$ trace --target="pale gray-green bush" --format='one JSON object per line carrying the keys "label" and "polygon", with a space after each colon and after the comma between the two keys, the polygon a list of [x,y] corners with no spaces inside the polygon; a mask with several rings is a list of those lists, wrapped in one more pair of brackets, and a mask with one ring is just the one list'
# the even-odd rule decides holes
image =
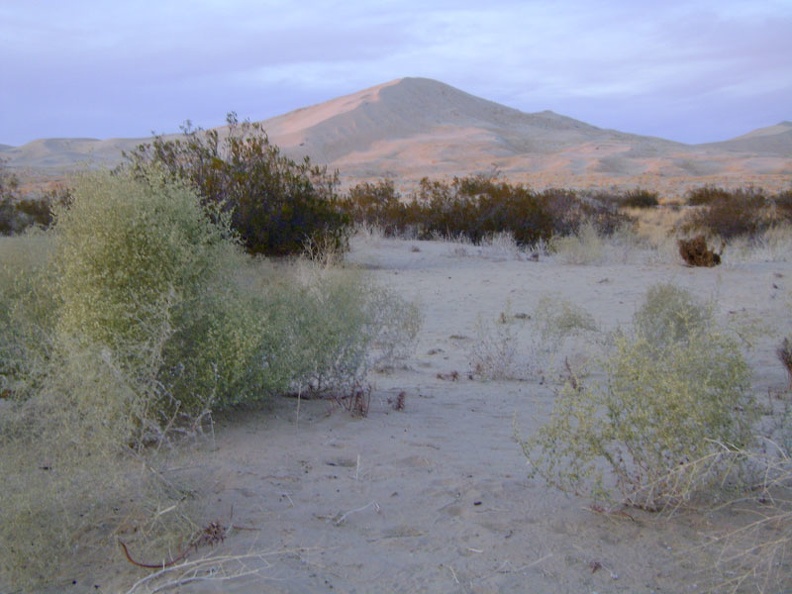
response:
{"label": "pale gray-green bush", "polygon": [[599,263],[605,253],[606,239],[600,235],[595,225],[591,222],[585,222],[580,228],[577,233],[569,235],[552,237],[550,244],[550,250],[557,255],[558,259],[565,264],[580,265],[585,265]]}
{"label": "pale gray-green bush", "polygon": [[218,212],[211,218],[192,189],[152,170],[146,177],[100,173],[84,174],[76,188],[73,204],[56,212],[57,251],[55,261],[55,275],[61,303],[57,326],[58,341],[69,343],[68,349],[96,347],[107,352],[140,401],[128,410],[147,415],[138,421],[166,425],[174,414],[196,415],[237,402],[263,397],[286,386],[283,377],[269,377],[267,360],[277,348],[267,341],[267,297],[248,294],[235,284],[232,272],[243,265],[246,257],[231,239],[230,229]]}
{"label": "pale gray-green bush", "polygon": [[[480,318],[477,322],[475,339],[467,351],[472,372],[485,379],[498,380],[523,380],[533,375],[544,377],[548,373],[557,369],[561,361],[566,357],[578,358],[582,351],[591,347],[589,338],[598,332],[598,327],[592,315],[583,308],[559,296],[546,295],[540,299],[532,315],[513,314],[510,302],[495,320],[487,321]],[[565,343],[575,341],[574,350],[567,349]]]}
{"label": "pale gray-green bush", "polygon": [[492,380],[524,380],[531,374],[532,364],[529,355],[524,349],[521,333],[525,326],[524,320],[514,317],[509,303],[504,310],[497,319],[489,322],[482,319],[478,320],[475,328],[476,336],[468,351],[468,356],[472,372],[485,379]]}
{"label": "pale gray-green bush", "polygon": [[48,284],[47,267],[52,250],[52,238],[42,233],[35,231],[23,236],[11,238],[0,238],[0,250],[3,256],[0,268],[0,392],[7,397],[25,399],[40,388],[48,367],[53,345],[53,331],[59,299]]}
{"label": "pale gray-green bush", "polygon": [[598,331],[598,326],[592,314],[579,305],[557,295],[546,295],[541,297],[534,311],[533,321],[541,341],[556,344],[568,336],[581,333]]}
{"label": "pale gray-green bush", "polygon": [[289,332],[288,340],[291,347],[289,355],[293,391],[318,395],[325,393],[348,394],[356,387],[362,386],[371,370],[385,370],[407,357],[411,351],[422,321],[419,309],[398,297],[391,291],[370,281],[359,270],[330,268],[305,260],[295,269],[293,284],[287,288],[288,301],[284,301],[284,311],[278,316],[292,320],[293,325]]}
{"label": "pale gray-green bush", "polygon": [[638,332],[654,348],[662,350],[677,344],[685,344],[690,338],[698,333],[706,332],[714,323],[713,304],[702,300],[690,292],[673,284],[663,283],[648,288],[644,304],[634,315],[634,323]]}
{"label": "pale gray-green bush", "polygon": [[727,473],[734,458],[726,454],[745,448],[750,441],[754,407],[749,389],[750,370],[734,337],[711,321],[710,309],[704,303],[693,307],[694,298],[679,292],[668,307],[665,297],[669,289],[650,288],[645,305],[637,312],[634,332],[615,334],[611,351],[603,363],[605,382],[588,386],[572,377],[560,392],[550,421],[521,444],[536,473],[561,490],[653,510],[684,503],[707,490]]}
{"label": "pale gray-green bush", "polygon": [[129,407],[140,401],[106,350],[77,349],[65,357],[57,350],[50,363],[59,369],[47,374],[37,393],[27,400],[6,402],[0,422],[0,473],[3,477],[0,531],[0,591],[38,591],[44,586],[64,589],[75,574],[67,569],[82,564],[99,550],[104,563],[115,556],[118,536],[139,545],[162,560],[194,535],[198,507],[182,477],[176,481],[162,474],[163,463],[156,451],[136,453],[123,438],[135,432]]}

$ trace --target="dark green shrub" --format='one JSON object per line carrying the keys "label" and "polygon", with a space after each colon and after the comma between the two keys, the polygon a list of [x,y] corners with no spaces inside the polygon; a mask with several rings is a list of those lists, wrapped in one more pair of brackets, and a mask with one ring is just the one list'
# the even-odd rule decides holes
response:
{"label": "dark green shrub", "polygon": [[538,194],[527,187],[501,181],[490,175],[478,175],[454,179],[451,183],[423,178],[416,191],[403,199],[395,190],[392,182],[383,181],[378,184],[361,184],[351,189],[342,202],[344,209],[356,222],[376,225],[390,235],[407,234],[424,240],[437,237],[452,238],[463,238],[475,243],[501,233],[511,234],[518,246],[530,246],[547,241],[554,235],[568,235],[576,233],[584,224],[592,224],[599,233],[610,235],[630,219],[614,206],[588,197],[582,198],[572,190],[550,189]]}
{"label": "dark green shrub", "polygon": [[407,223],[406,218],[406,210],[401,201],[401,195],[396,189],[393,180],[385,179],[375,183],[365,182],[352,187],[340,201],[341,206],[355,224],[364,224],[373,225],[382,229],[386,235],[395,235],[403,233]]}
{"label": "dark green shrub", "polygon": [[699,205],[687,214],[681,221],[680,230],[684,233],[696,232],[719,236],[725,240],[741,237],[754,238],[774,225],[792,220],[787,192],[773,196],[758,188],[727,190],[708,186],[690,192],[688,198],[689,205]]}
{"label": "dark green shrub", "polygon": [[659,205],[659,196],[657,192],[644,189],[635,189],[627,192],[620,204],[625,207],[640,208],[653,208]]}
{"label": "dark green shrub", "polygon": [[598,234],[604,236],[611,236],[619,229],[632,220],[629,216],[619,211],[619,202],[613,200],[612,195],[599,192],[592,194],[581,194],[574,190],[551,188],[542,192],[541,197],[546,204],[553,222],[553,235],[560,236],[571,236],[580,233],[585,226],[591,225]]}
{"label": "dark green shrub", "polygon": [[710,185],[703,186],[705,187],[691,189],[687,192],[686,201],[689,206],[700,206],[707,205],[720,200],[728,200],[731,196],[731,192],[723,188]]}
{"label": "dark green shrub", "polygon": [[0,160],[0,235],[10,235],[17,231],[16,212],[15,204],[18,199],[19,181],[18,177],[7,169],[4,160]]}
{"label": "dark green shrub", "polygon": [[144,144],[125,156],[133,172],[141,173],[153,166],[161,167],[175,177],[188,181],[199,193],[204,203],[231,214],[231,224],[248,253],[278,256],[302,253],[305,242],[309,240],[341,250],[347,246],[349,219],[340,211],[336,193],[338,174],[328,174],[326,167],[313,166],[307,157],[299,164],[283,155],[277,146],[272,145],[260,123],[239,123],[234,114],[229,114],[227,132],[195,129],[188,122],[183,129],[183,138],[172,140],[157,135],[152,143]]}

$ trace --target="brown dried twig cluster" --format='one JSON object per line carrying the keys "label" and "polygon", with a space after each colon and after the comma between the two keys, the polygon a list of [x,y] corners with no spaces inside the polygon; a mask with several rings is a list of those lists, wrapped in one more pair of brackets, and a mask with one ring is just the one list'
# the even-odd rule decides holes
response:
{"label": "brown dried twig cluster", "polygon": [[131,555],[126,544],[119,540],[119,542],[128,561],[138,567],[153,569],[161,569],[171,567],[184,560],[188,556],[191,551],[195,551],[202,546],[213,546],[224,541],[227,529],[224,525],[217,521],[212,521],[191,541],[190,545],[186,547],[175,557],[168,561],[164,561],[160,563],[146,563],[135,560]]}
{"label": "brown dried twig cluster", "polygon": [[708,247],[704,236],[700,235],[689,239],[679,239],[678,243],[680,255],[689,266],[712,267],[719,265],[721,262],[721,256],[723,249],[723,244],[720,252],[716,252]]}

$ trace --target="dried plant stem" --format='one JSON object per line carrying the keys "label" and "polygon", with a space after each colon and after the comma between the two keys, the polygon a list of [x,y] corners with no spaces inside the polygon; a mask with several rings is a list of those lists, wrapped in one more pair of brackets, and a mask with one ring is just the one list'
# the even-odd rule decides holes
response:
{"label": "dried plant stem", "polygon": [[[152,594],[176,589],[194,582],[224,582],[259,574],[265,569],[271,567],[271,563],[266,559],[272,556],[306,552],[306,548],[275,552],[250,553],[241,555],[211,556],[164,568],[139,580],[132,585],[126,594]],[[258,562],[263,563],[264,567],[250,567],[251,562]],[[237,565],[236,569],[227,569],[233,565]]]}

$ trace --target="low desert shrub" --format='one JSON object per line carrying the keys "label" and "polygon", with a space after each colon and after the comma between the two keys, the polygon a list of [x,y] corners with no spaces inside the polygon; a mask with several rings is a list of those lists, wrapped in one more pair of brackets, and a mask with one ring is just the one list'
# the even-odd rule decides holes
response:
{"label": "low desert shrub", "polygon": [[[656,511],[684,503],[714,486],[727,473],[734,458],[730,453],[745,448],[751,439],[752,399],[749,390],[750,371],[736,339],[713,323],[709,307],[674,289],[659,287],[651,289],[643,307],[637,312],[633,333],[615,333],[612,350],[603,362],[604,384],[584,385],[575,377],[561,389],[550,421],[532,437],[522,441],[523,450],[538,475],[561,490]],[[669,294],[673,296],[670,306],[663,302]]]}
{"label": "low desert shrub", "polygon": [[0,391],[6,398],[25,399],[39,390],[47,373],[52,354],[54,329],[59,301],[56,293],[51,290],[51,282],[55,279],[49,274],[48,265],[53,249],[52,238],[42,233],[34,233],[10,238],[0,238],[0,250],[3,262],[0,266]]}
{"label": "low desert shrub", "polygon": [[686,344],[692,336],[711,331],[715,322],[713,304],[697,297],[691,292],[676,285],[668,283],[660,283],[648,288],[643,305],[634,313],[633,322],[638,334],[656,349],[664,350]]}
{"label": "low desert shrub", "polygon": [[554,237],[550,243],[550,251],[555,254],[558,260],[566,264],[575,265],[584,265],[593,264],[601,261],[606,249],[606,242],[591,222],[582,225],[574,234]]}
{"label": "low desert shrub", "polygon": [[759,188],[748,188],[729,190],[709,186],[693,190],[688,195],[688,204],[695,207],[688,212],[680,222],[679,229],[683,234],[701,233],[717,236],[726,241],[731,241],[739,237],[755,238],[774,226],[792,224],[792,211],[789,207],[789,192],[769,193]]}
{"label": "low desert shrub", "polygon": [[438,238],[461,239],[477,244],[499,234],[509,233],[519,247],[531,247],[548,241],[552,236],[574,234],[587,221],[594,225],[600,234],[609,235],[629,219],[614,206],[591,196],[582,196],[573,190],[553,189],[537,192],[521,184],[512,184],[498,179],[497,175],[473,175],[454,179],[451,183],[423,178],[415,191],[404,197],[397,192],[392,182],[384,180],[377,184],[367,183],[353,187],[340,203],[347,214],[358,224],[372,224],[384,229],[387,234],[430,239]]}
{"label": "low desert shrub", "polygon": [[228,275],[239,264],[244,256],[235,249],[229,228],[209,218],[194,192],[182,183],[153,172],[148,178],[102,173],[86,174],[77,187],[73,204],[57,213],[55,266],[60,303],[57,325],[57,338],[71,349],[104,348],[141,399],[136,411],[145,411],[149,418],[138,420],[142,424],[166,425],[173,414],[197,415],[240,398],[237,391],[252,366],[261,369],[262,316],[255,299],[242,298]]}
{"label": "low desert shrub", "polygon": [[58,370],[47,374],[35,394],[27,399],[6,402],[0,422],[0,471],[3,477],[3,504],[0,508],[0,589],[7,591],[40,591],[45,587],[65,590],[86,559],[102,559],[102,565],[114,554],[119,536],[139,544],[162,560],[191,536],[199,509],[183,477],[170,477],[163,469],[167,462],[156,451],[136,453],[125,438],[135,432],[129,407],[136,402],[134,391],[106,352],[81,348],[68,353],[55,352],[50,363]]}
{"label": "low desert shrub", "polygon": [[478,320],[475,328],[476,336],[468,352],[468,356],[472,373],[486,380],[519,380],[526,379],[531,373],[530,363],[522,347],[521,332],[525,325],[524,319],[514,317],[509,303],[497,319],[488,322],[482,319]]}
{"label": "low desert shrub", "polygon": [[653,208],[659,206],[659,196],[657,192],[639,188],[637,189],[627,191],[619,206],[631,208]]}
{"label": "low desert shrub", "polygon": [[311,261],[302,261],[294,272],[294,283],[285,286],[278,318],[291,321],[288,331],[288,350],[291,390],[309,396],[348,395],[366,383],[369,372],[387,370],[410,354],[422,322],[419,310],[413,305],[404,301],[389,290],[372,282],[356,270],[322,267]]}
{"label": "low desert shrub", "polygon": [[540,298],[534,312],[533,321],[542,342],[557,345],[559,341],[571,335],[587,332],[598,332],[598,327],[596,321],[592,314],[579,305],[557,295],[545,295]]}
{"label": "low desert shrub", "polygon": [[[533,375],[544,377],[552,370],[560,369],[563,360],[568,357],[587,357],[586,350],[593,345],[588,341],[592,334],[598,333],[598,328],[593,316],[583,308],[558,296],[545,295],[541,298],[532,315],[514,314],[510,302],[495,320],[487,321],[479,319],[476,325],[476,336],[469,349],[468,356],[472,372],[483,379],[496,380],[523,380]],[[566,342],[575,342],[573,352],[566,348]]]}

